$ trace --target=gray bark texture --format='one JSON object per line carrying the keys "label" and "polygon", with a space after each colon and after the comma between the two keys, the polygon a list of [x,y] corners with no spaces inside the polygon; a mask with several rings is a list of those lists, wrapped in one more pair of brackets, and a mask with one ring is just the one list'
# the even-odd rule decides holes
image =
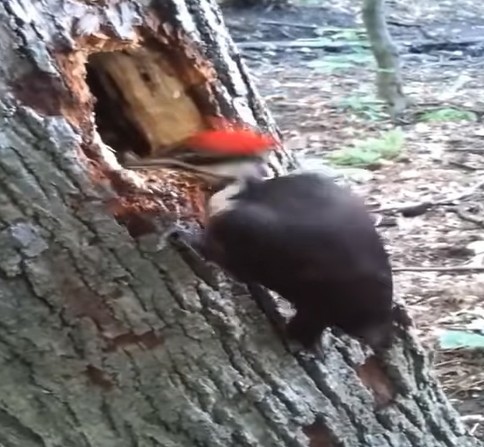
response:
{"label": "gray bark texture", "polygon": [[231,6],[239,8],[262,7],[276,9],[283,9],[292,6],[293,2],[290,0],[217,0],[218,4],[226,6]]}
{"label": "gray bark texture", "polygon": [[393,42],[386,23],[385,10],[385,0],[363,0],[362,16],[370,43],[378,68],[376,81],[378,94],[388,105],[389,111],[393,118],[396,118],[403,113],[408,104],[408,100],[404,94],[403,87],[398,50]]}
{"label": "gray bark texture", "polygon": [[[0,446],[5,447],[183,447],[202,446],[421,447],[478,446],[478,442],[468,435],[431,373],[427,359],[411,333],[404,333],[385,359],[378,359],[351,339],[324,335],[324,363],[303,352],[293,354],[282,341],[255,298],[216,269],[183,255],[166,237],[169,218],[185,209],[188,188],[173,174],[149,182],[140,174],[123,170],[101,139],[109,132],[97,134],[91,87],[85,80],[87,61],[111,87],[111,98],[123,97],[114,110],[112,127],[126,116],[143,131],[145,150],[151,154],[198,127],[206,114],[238,118],[277,133],[223,24],[218,7],[210,0],[109,1],[37,0],[0,0],[0,257]],[[274,162],[275,169],[284,169],[288,156],[282,153]],[[109,100],[108,92],[97,104],[99,113]],[[159,99],[168,86],[177,91]]]}

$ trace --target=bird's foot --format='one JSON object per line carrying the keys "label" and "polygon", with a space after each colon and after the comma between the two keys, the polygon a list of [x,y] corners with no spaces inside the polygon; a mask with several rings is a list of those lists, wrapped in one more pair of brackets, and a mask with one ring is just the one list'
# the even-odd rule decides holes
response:
{"label": "bird's foot", "polygon": [[323,360],[325,356],[323,350],[322,344],[320,339],[311,345],[310,346],[306,346],[299,341],[293,338],[286,337],[286,342],[288,351],[293,355],[313,356],[322,360]]}
{"label": "bird's foot", "polygon": [[181,248],[183,248],[202,256],[204,255],[203,251],[202,236],[202,230],[194,225],[186,224],[188,225],[175,224],[170,230],[169,239],[176,245]]}
{"label": "bird's foot", "polygon": [[299,353],[302,351],[311,352],[320,358],[324,358],[324,354],[322,349],[321,336],[324,329],[314,325],[313,321],[309,320],[299,312],[287,323],[285,331],[291,353]]}
{"label": "bird's foot", "polygon": [[365,344],[371,347],[371,348],[375,353],[382,352],[387,350],[391,347],[393,340],[393,330],[391,322],[389,322],[360,329],[356,332],[354,332],[353,336]]}
{"label": "bird's foot", "polygon": [[183,259],[187,262],[199,278],[201,278],[215,290],[219,290],[218,272],[211,264],[207,255],[206,255],[203,243],[202,230],[193,227],[188,229],[177,225],[170,232],[169,238],[181,255]]}

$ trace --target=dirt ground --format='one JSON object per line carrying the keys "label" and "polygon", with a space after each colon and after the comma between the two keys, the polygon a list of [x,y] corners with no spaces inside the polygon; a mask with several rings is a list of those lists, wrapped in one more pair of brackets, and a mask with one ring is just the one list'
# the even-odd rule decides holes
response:
{"label": "dirt ground", "polygon": [[[391,25],[391,32],[400,49],[406,93],[415,101],[400,127],[404,135],[403,147],[397,158],[374,163],[370,168],[346,169],[356,188],[371,203],[383,207],[405,203],[440,202],[416,217],[404,217],[401,212],[389,211],[379,228],[387,243],[395,267],[462,266],[471,262],[484,268],[483,253],[484,229],[484,189],[475,186],[484,180],[484,73],[484,2],[473,1],[447,2],[440,0],[398,1],[388,2],[387,16]],[[375,69],[371,58],[350,48],[339,51],[318,47],[316,40],[327,36],[342,44],[356,34],[353,29],[362,27],[358,3],[348,0],[322,1],[327,7],[302,6],[282,11],[225,11],[225,18],[233,37],[241,46],[244,57],[259,88],[284,135],[288,145],[321,164],[333,150],[354,146],[359,141],[396,127],[381,111],[374,95]],[[434,353],[435,370],[444,388],[474,434],[484,440],[484,350],[475,348],[445,349],[438,342],[442,330],[478,327],[484,333],[484,272],[449,270],[439,271],[395,272],[396,293],[405,299],[425,346]],[[473,120],[422,121],[422,113],[449,106],[473,115]],[[310,39],[308,47],[292,48],[282,46],[298,39]],[[262,41],[277,42],[271,46],[259,46]]]}

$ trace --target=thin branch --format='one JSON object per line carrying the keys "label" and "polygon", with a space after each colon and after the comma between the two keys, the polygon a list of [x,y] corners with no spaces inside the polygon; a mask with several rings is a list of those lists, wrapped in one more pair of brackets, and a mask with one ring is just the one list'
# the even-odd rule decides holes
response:
{"label": "thin branch", "polygon": [[484,148],[478,148],[466,147],[462,148],[456,147],[452,147],[454,148],[449,148],[450,151],[461,152],[465,152],[483,154],[484,152]]}
{"label": "thin branch", "polygon": [[297,28],[308,29],[316,30],[321,27],[319,27],[316,25],[291,22],[272,20],[262,20],[260,23],[267,25],[284,26]]}
{"label": "thin branch", "polygon": [[394,272],[458,272],[465,273],[480,272],[484,272],[484,266],[474,266],[460,265],[458,266],[428,266],[430,267],[421,266],[395,267],[391,270]]}
{"label": "thin branch", "polygon": [[[240,49],[249,50],[264,50],[270,47],[278,49],[306,48],[321,49],[331,52],[335,52],[355,48],[362,48],[367,49],[371,46],[365,42],[353,42],[349,41],[339,42],[327,42],[324,38],[318,37],[316,38],[298,39],[290,41],[237,41],[236,44]],[[405,52],[415,54],[428,53],[434,50],[438,51],[449,50],[462,50],[470,46],[483,43],[483,39],[476,40],[454,41],[431,41],[423,40],[420,42],[414,42],[410,43],[398,41],[398,46]]]}
{"label": "thin branch", "polygon": [[[442,199],[434,201],[424,201],[412,204],[397,204],[381,207],[377,209],[369,209],[373,213],[379,213],[391,211],[398,212],[406,212],[408,216],[415,216],[423,213],[432,207],[440,205],[451,205],[475,194],[478,190],[483,188],[484,184],[484,179],[481,179],[474,185],[468,188],[464,191],[460,193],[450,195]],[[414,213],[411,214],[412,210]]]}
{"label": "thin branch", "polygon": [[456,213],[462,220],[470,222],[480,226],[484,226],[484,217],[473,214],[473,213],[466,210],[464,204],[460,204],[455,211]]}
{"label": "thin branch", "polygon": [[481,169],[472,166],[465,163],[453,160],[449,160],[448,162],[449,164],[457,167],[464,170],[474,172]]}
{"label": "thin branch", "polygon": [[250,50],[265,50],[269,48],[282,49],[305,48],[322,49],[331,52],[341,52],[348,49],[355,48],[369,48],[369,45],[365,43],[343,41],[345,42],[328,42],[327,40],[320,38],[309,38],[307,39],[301,39],[290,41],[259,41],[237,42],[237,46],[241,49]]}
{"label": "thin branch", "polygon": [[393,19],[387,19],[387,24],[400,27],[415,28],[422,28],[422,25],[411,23],[406,23],[399,20]]}

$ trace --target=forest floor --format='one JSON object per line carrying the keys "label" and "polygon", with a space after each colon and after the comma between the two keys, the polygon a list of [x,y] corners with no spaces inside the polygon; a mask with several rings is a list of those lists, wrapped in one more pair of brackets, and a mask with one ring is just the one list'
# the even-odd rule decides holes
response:
{"label": "forest floor", "polygon": [[288,146],[309,157],[313,166],[325,164],[341,169],[367,201],[375,206],[390,207],[408,203],[431,203],[418,216],[406,217],[398,210],[386,212],[379,228],[388,245],[394,267],[442,267],[440,271],[395,272],[396,293],[404,298],[415,321],[419,335],[427,348],[434,353],[435,370],[446,392],[474,434],[484,440],[484,271],[476,272],[469,269],[452,270],[452,266],[479,266],[484,270],[484,188],[478,186],[484,181],[484,3],[474,0],[460,1],[457,9],[455,2],[442,0],[388,1],[387,14],[393,36],[400,49],[406,93],[415,101],[401,124],[394,125],[385,114],[374,93],[375,68],[372,56],[367,48],[358,7],[360,3],[349,0],[327,1],[328,7],[303,6],[286,10],[225,10],[225,18],[233,37],[239,45],[257,85],[284,135]]}

